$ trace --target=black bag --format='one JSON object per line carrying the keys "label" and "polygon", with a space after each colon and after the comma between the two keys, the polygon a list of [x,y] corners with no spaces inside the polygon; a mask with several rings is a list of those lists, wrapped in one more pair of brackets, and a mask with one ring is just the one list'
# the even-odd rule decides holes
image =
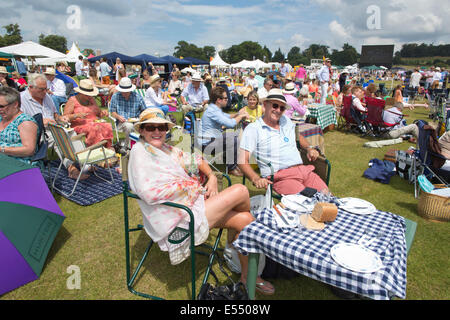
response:
{"label": "black bag", "polygon": [[224,285],[218,286],[218,279],[212,268],[209,273],[215,278],[216,284],[215,286],[207,282],[203,284],[197,297],[198,300],[249,300],[248,293],[246,285],[239,281],[240,282],[235,283],[223,268],[223,262],[221,258],[217,254],[217,259],[220,269],[226,276],[231,283]]}

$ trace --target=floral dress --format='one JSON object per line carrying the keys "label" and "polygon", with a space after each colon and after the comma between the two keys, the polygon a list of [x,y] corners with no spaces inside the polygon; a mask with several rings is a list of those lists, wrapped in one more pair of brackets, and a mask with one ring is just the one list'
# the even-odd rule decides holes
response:
{"label": "floral dress", "polygon": [[95,144],[103,140],[107,140],[106,148],[112,147],[113,134],[113,130],[111,124],[107,122],[96,122],[98,119],[98,114],[100,114],[100,109],[96,104],[94,99],[90,99],[91,103],[86,106],[80,104],[76,97],[72,97],[74,104],[74,113],[87,113],[87,116],[84,118],[77,118],[71,121],[71,126],[77,134],[86,133],[86,141],[85,139],[86,146],[90,146]]}
{"label": "floral dress", "polygon": [[[0,133],[0,147],[19,147],[23,146],[18,128],[23,122],[27,121],[31,121],[37,124],[33,117],[28,115],[24,113],[21,113],[3,130]],[[12,157],[18,160],[26,163],[30,163],[32,157]],[[2,121],[2,117],[0,115],[0,121]]]}
{"label": "floral dress", "polygon": [[166,202],[175,202],[186,206],[191,209],[194,219],[195,245],[205,242],[209,234],[209,226],[205,215],[204,198],[205,191],[202,185],[204,177],[198,175],[198,168],[203,158],[198,155],[192,156],[177,148],[164,144],[161,149],[152,146],[140,139],[133,147],[130,153],[130,158],[128,169],[130,187],[142,200],[138,200],[143,216],[144,228],[153,241],[157,242],[162,251],[169,251],[170,260],[172,264],[177,264],[189,257],[189,238],[179,245],[175,245],[168,242],[168,237],[175,227],[189,229],[190,217],[186,211],[160,204]]}

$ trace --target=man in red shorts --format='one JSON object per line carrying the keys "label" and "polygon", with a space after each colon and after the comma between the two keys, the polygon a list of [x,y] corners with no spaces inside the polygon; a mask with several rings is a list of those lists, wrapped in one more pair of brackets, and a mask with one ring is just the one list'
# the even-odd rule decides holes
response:
{"label": "man in red shorts", "polygon": [[[238,164],[243,173],[248,177],[257,188],[265,188],[272,183],[269,178],[272,173],[268,163],[272,165],[274,176],[273,189],[280,194],[297,194],[307,187],[315,189],[323,193],[329,194],[328,186],[313,171],[315,166],[309,165],[304,166],[296,144],[295,125],[284,113],[286,106],[286,100],[280,89],[271,89],[264,101],[265,112],[263,116],[247,126],[242,135],[240,146],[240,151]],[[309,160],[313,161],[319,156],[319,152],[313,147],[309,145],[308,141],[300,134],[299,141],[301,148],[306,149]],[[256,159],[261,175],[257,174],[250,165],[250,158],[251,154]]]}

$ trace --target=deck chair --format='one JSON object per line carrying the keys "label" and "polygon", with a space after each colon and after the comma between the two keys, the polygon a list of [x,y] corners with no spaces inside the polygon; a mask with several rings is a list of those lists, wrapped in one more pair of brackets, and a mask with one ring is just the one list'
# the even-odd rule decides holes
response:
{"label": "deck chair", "polygon": [[[432,164],[440,161],[443,162],[448,159],[433,150],[432,151],[431,143],[436,144],[437,142],[436,131],[429,126],[427,122],[423,120],[419,120],[416,125],[419,127],[418,148],[413,159],[414,172],[415,178],[414,182],[415,190],[415,197],[418,197],[420,190],[417,178],[423,174],[429,180],[435,179],[448,188],[450,185],[450,172],[436,167]],[[419,167],[418,172],[417,171],[417,167]]]}
{"label": "deck chair", "polygon": [[[81,176],[84,170],[87,165],[94,165],[101,162],[105,162],[109,171],[111,179],[110,181],[100,177],[94,170],[94,175],[104,181],[112,184],[114,179],[113,177],[112,170],[109,165],[109,159],[115,158],[115,151],[105,148],[106,140],[100,142],[94,145],[87,147],[85,147],[83,142],[84,149],[77,152],[73,144],[73,142],[77,140],[81,142],[85,134],[81,134],[70,138],[68,134],[61,125],[49,123],[48,126],[53,137],[56,145],[60,151],[63,159],[61,161],[52,183],[52,193],[54,188],[67,198],[71,196],[75,191]],[[80,166],[80,171],[70,195],[55,187],[55,183],[62,167],[64,159],[67,159]]]}
{"label": "deck chair", "polygon": [[[140,199],[137,195],[130,190],[128,179],[128,167],[129,155],[124,155],[121,159],[122,175],[124,212],[125,244],[127,287],[130,292],[134,294],[145,298],[157,300],[163,300],[163,298],[145,293],[136,290],[136,279],[154,243],[151,238],[144,253],[140,259],[134,271],[132,272],[130,250],[130,233],[144,230],[143,225],[139,224],[134,228],[130,228],[129,223],[129,211],[128,206],[129,202],[129,198]],[[173,231],[169,236],[169,242],[175,244],[181,243],[190,237],[191,263],[191,295],[192,299],[196,299],[196,279],[195,254],[200,254],[209,256],[207,269],[206,269],[202,284],[207,282],[215,257],[217,253],[223,229],[219,229],[218,233],[213,246],[209,246],[204,244],[200,246],[209,248],[210,254],[201,251],[195,250],[195,240],[193,236],[194,232],[194,217],[190,208],[180,204],[166,201],[163,205],[184,210],[189,214],[190,218],[189,230],[177,227]],[[223,188],[223,178],[226,178],[229,187],[231,185],[231,181],[229,177],[219,172],[214,172],[218,178],[218,183],[219,189]]]}

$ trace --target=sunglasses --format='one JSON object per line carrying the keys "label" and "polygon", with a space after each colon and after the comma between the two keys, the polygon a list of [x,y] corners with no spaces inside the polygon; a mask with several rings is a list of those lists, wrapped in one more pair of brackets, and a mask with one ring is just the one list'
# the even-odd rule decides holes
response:
{"label": "sunglasses", "polygon": [[226,100],[228,100],[228,97],[221,97],[221,99]]}
{"label": "sunglasses", "polygon": [[282,105],[279,105],[275,103],[273,103],[272,106],[273,109],[277,110],[279,108],[281,112],[285,111],[286,107]]}
{"label": "sunglasses", "polygon": [[148,132],[152,132],[158,129],[158,131],[163,132],[168,131],[168,127],[165,123],[164,125],[155,126],[151,125],[143,126],[143,129]]}
{"label": "sunglasses", "polygon": [[7,103],[9,104],[1,105],[0,104],[0,109],[6,108],[7,107],[13,103]]}

